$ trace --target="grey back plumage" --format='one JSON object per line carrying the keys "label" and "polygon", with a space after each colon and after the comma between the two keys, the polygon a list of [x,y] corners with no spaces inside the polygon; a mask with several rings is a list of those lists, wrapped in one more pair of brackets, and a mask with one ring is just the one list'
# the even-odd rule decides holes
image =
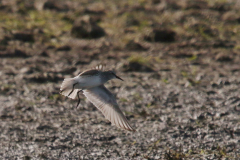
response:
{"label": "grey back plumage", "polygon": [[87,70],[79,74],[79,76],[89,76],[96,75],[101,73],[101,71],[97,70]]}

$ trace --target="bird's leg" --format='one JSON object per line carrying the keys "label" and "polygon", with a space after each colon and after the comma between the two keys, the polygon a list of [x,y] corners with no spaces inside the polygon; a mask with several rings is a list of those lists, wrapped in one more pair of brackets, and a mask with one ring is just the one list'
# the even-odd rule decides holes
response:
{"label": "bird's leg", "polygon": [[68,95],[69,97],[71,95],[74,90],[74,88],[77,83],[73,84],[73,87],[71,91]]}
{"label": "bird's leg", "polygon": [[79,90],[77,93],[78,98],[78,102],[76,107],[78,107],[79,103],[80,105],[81,98],[80,100],[79,93],[83,90]]}

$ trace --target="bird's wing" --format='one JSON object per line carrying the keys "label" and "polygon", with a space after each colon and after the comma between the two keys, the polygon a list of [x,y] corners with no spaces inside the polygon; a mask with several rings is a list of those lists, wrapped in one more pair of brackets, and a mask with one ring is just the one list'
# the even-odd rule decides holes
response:
{"label": "bird's wing", "polygon": [[91,76],[99,73],[99,70],[93,69],[88,70],[84,71],[77,76]]}
{"label": "bird's wing", "polygon": [[117,103],[115,98],[112,93],[108,90],[106,89],[104,85],[100,85],[100,86],[84,90],[83,89],[83,93],[87,98],[90,101],[101,111],[106,118],[118,127],[131,131],[135,131],[130,125],[128,121],[120,109]]}
{"label": "bird's wing", "polygon": [[93,69],[96,69],[100,71],[105,71],[106,65],[104,64],[100,64],[98,65]]}

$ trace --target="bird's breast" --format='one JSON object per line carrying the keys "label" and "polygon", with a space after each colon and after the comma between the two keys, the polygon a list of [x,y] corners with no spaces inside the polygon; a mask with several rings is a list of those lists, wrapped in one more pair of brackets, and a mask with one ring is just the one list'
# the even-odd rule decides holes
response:
{"label": "bird's breast", "polygon": [[79,88],[84,89],[95,87],[100,85],[103,84],[100,77],[98,76],[81,76],[77,78],[77,80],[79,84]]}

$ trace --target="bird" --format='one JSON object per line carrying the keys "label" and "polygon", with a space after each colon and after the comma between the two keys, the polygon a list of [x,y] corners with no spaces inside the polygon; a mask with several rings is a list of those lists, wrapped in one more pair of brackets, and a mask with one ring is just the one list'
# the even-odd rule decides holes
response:
{"label": "bird", "polygon": [[105,71],[103,65],[98,65],[97,67],[87,70],[84,71],[77,76],[73,78],[68,78],[64,79],[60,89],[60,94],[61,94],[68,97],[72,99],[75,99],[77,95],[79,100],[77,106],[78,106],[80,102],[79,93],[83,93],[88,100],[96,107],[100,110],[105,117],[107,119],[113,124],[122,129],[135,132],[136,130],[132,127],[123,113],[120,109],[115,97],[114,96],[104,85],[107,81],[114,79],[118,79],[123,81],[123,79],[116,75],[115,71],[113,70],[109,70]]}

